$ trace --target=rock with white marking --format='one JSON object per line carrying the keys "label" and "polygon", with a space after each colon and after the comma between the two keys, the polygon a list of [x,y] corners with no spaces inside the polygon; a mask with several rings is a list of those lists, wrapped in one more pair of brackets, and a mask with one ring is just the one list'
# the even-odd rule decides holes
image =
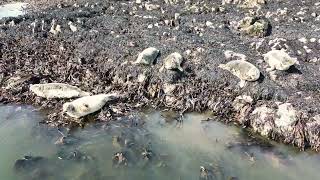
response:
{"label": "rock with white marking", "polygon": [[260,72],[258,68],[252,64],[246,61],[240,60],[234,60],[224,64],[220,64],[219,67],[230,72],[234,75],[238,77],[241,81],[240,82],[240,87],[242,87],[244,86],[246,81],[254,81],[258,80],[260,76]]}
{"label": "rock with white marking", "polygon": [[144,50],[139,54],[137,60],[133,63],[135,64],[152,65],[159,54],[160,51],[156,48],[152,47],[150,47]]}
{"label": "rock with white marking", "polygon": [[91,96],[87,96],[74,100],[74,101],[63,104],[63,113],[69,115],[70,117],[79,118],[95,112],[99,110],[104,107],[107,102],[118,99],[120,97],[118,94],[114,93],[112,94],[100,94]]}
{"label": "rock with white marking", "polygon": [[247,35],[254,37],[263,37],[267,36],[270,32],[270,28],[271,26],[269,22],[266,18],[254,17],[246,17],[240,21],[237,28],[242,32]]}
{"label": "rock with white marking", "polygon": [[45,84],[38,84],[30,85],[30,90],[38,96],[43,97],[49,99],[55,98],[64,99],[77,97],[88,96],[90,95],[90,93],[83,91],[77,87],[62,83],[49,83]]}
{"label": "rock with white marking", "polygon": [[181,66],[182,61],[183,63],[183,59],[182,55],[176,52],[175,52],[171,54],[164,59],[164,68],[166,68],[168,70],[178,70],[182,72],[183,72],[183,68]]}
{"label": "rock with white marking", "polygon": [[267,71],[278,70],[283,70],[281,71],[287,70],[292,66],[297,63],[297,59],[295,58],[290,57],[284,50],[272,50],[267,53],[263,55],[265,62],[267,62],[270,67],[270,68],[267,69]]}
{"label": "rock with white marking", "polygon": [[77,27],[74,25],[73,24],[70,20],[68,23],[68,24],[72,32],[76,32],[77,31]]}

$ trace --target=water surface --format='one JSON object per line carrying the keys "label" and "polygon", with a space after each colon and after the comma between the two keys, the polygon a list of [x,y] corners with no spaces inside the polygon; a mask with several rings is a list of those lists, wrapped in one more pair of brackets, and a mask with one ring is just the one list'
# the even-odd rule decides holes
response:
{"label": "water surface", "polygon": [[[212,122],[202,121],[209,117],[204,114],[186,114],[182,123],[172,116],[169,117],[165,114],[158,111],[151,111],[141,112],[108,124],[99,124],[90,125],[84,128],[69,132],[64,129],[57,129],[39,125],[42,115],[29,106],[0,106],[0,169],[1,179],[11,180],[20,179],[70,179],[79,180],[90,179],[94,180],[107,179],[125,180],[129,179],[146,180],[181,179],[190,180],[199,179],[201,165],[217,179],[227,179],[234,176],[240,179],[253,180],[260,179],[264,180],[277,179],[282,180],[319,179],[320,155],[304,152],[298,152],[294,149],[274,143],[271,147],[256,145],[248,146],[244,145],[249,139],[244,132],[236,127],[224,125],[218,122]],[[39,156],[47,159],[42,163],[40,168],[33,165],[25,171],[16,171],[13,167],[17,159],[21,159],[26,155],[35,157]],[[114,157],[117,152],[122,152],[127,159],[126,164],[118,164]],[[62,136],[66,136],[65,140],[61,141]]]}

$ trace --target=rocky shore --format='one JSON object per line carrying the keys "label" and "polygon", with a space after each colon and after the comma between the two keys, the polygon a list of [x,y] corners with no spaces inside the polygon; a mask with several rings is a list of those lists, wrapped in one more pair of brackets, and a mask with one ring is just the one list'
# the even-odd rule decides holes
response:
{"label": "rocky shore", "polygon": [[[18,17],[0,19],[0,103],[23,103],[32,104],[49,113],[46,123],[53,126],[70,125],[73,121],[61,115],[62,104],[71,100],[46,99],[37,96],[29,90],[30,84],[57,83],[64,83],[72,85],[92,94],[118,92],[126,96],[118,102],[105,107],[100,112],[80,120],[80,124],[86,121],[108,121],[129,113],[131,109],[150,107],[172,109],[182,114],[186,112],[195,111],[199,112],[210,111],[217,120],[239,124],[271,139],[297,146],[302,149],[309,148],[320,151],[320,120],[319,97],[320,75],[319,71],[320,55],[320,4],[315,0],[300,1],[234,0],[211,1],[207,0],[157,0],[149,1],[137,0],[109,1],[95,0],[90,2],[78,1],[67,1],[58,3],[42,1],[32,3],[32,6],[50,5]],[[261,72],[258,80],[246,82],[244,86],[239,86],[240,79],[218,66],[239,58],[252,64]],[[269,65],[262,56],[272,50],[282,50],[298,61],[287,70],[278,70],[268,71]],[[140,53],[148,47],[156,47],[160,53],[150,65],[135,63]],[[165,59],[171,54],[177,52],[184,58],[180,69],[165,68]]]}

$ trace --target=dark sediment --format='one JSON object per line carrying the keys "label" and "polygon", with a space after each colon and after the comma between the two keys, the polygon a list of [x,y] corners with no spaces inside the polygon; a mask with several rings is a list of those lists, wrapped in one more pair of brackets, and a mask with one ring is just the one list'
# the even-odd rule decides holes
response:
{"label": "dark sediment", "polygon": [[[29,91],[29,84],[56,82],[62,82],[77,86],[83,90],[96,94],[117,91],[128,94],[125,101],[105,108],[91,118],[102,121],[111,120],[114,116],[125,114],[129,109],[150,106],[161,108],[169,108],[182,113],[189,111],[212,111],[214,116],[222,121],[238,123],[270,138],[303,148],[310,147],[315,150],[320,150],[320,136],[319,81],[320,21],[318,16],[320,5],[315,5],[316,1],[311,0],[303,2],[289,1],[271,1],[259,8],[246,9],[233,4],[222,5],[221,3],[202,0],[188,3],[164,3],[164,1],[152,1],[151,4],[160,5],[152,10],[146,10],[144,3],[138,4],[133,1],[103,1],[95,0],[88,4],[77,1],[57,5],[52,2],[50,7],[21,16],[0,20],[0,96],[0,103],[23,103],[32,104],[43,109],[51,109],[46,122],[51,125],[69,125],[70,121],[61,117],[59,113],[65,100],[46,100],[36,96]],[[260,69],[262,75],[258,82],[248,82],[246,88],[239,88],[237,78],[227,71],[221,69],[217,66],[228,61],[223,55],[227,49],[247,56],[247,60]],[[276,72],[277,77],[274,81],[266,70],[267,65],[263,60],[262,54],[270,51],[272,47],[285,48],[290,55],[298,58],[299,63],[285,72]],[[271,26],[263,38],[248,36],[233,26],[246,16],[262,17],[266,15]],[[184,72],[170,71],[159,72],[164,58],[173,52],[180,52],[186,58],[183,64]],[[161,54],[153,66],[144,66],[131,64],[140,52],[147,47],[157,47]],[[50,32],[53,19],[61,26],[61,32],[54,34]],[[68,24],[70,20],[77,28],[77,32],[72,32]],[[138,82],[139,74],[145,74],[147,78],[144,82]],[[300,38],[306,38],[308,42],[301,42]],[[284,8],[288,9],[284,14]],[[15,25],[10,24],[13,20]]]}

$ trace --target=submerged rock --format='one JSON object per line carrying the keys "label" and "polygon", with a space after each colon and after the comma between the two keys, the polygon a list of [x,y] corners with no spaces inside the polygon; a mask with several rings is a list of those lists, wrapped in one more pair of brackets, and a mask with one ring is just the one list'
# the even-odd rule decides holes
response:
{"label": "submerged rock", "polygon": [[200,169],[200,173],[199,180],[213,180],[214,178],[213,172],[212,171],[208,169],[203,166],[201,166]]}
{"label": "submerged rock", "polygon": [[75,100],[71,102],[66,102],[68,103],[63,104],[63,112],[68,115],[75,118],[79,118],[95,112],[99,110],[109,101],[119,98],[119,95],[115,94],[102,94],[90,96],[83,97]]}
{"label": "submerged rock", "polygon": [[268,64],[271,67],[267,69],[267,71],[278,70],[287,70],[292,66],[297,63],[297,59],[295,58],[290,57],[284,50],[272,50],[267,53],[263,55],[264,59]]}
{"label": "submerged rock", "polygon": [[122,152],[119,152],[115,153],[112,160],[113,164],[113,166],[117,167],[126,166],[128,165],[128,162],[126,157],[124,153]]}
{"label": "submerged rock", "polygon": [[260,72],[259,69],[252,64],[246,61],[238,60],[233,60],[235,61],[231,61],[226,64],[220,64],[219,67],[230,72],[234,75],[238,77],[241,81],[240,80],[240,85],[242,88],[245,84],[245,81],[254,81],[258,80],[260,76]]}
{"label": "submerged rock", "polygon": [[178,70],[182,72],[183,72],[183,68],[181,66],[182,61],[183,63],[183,59],[182,55],[176,52],[175,52],[171,54],[164,59],[164,68],[166,68],[168,70]]}
{"label": "submerged rock", "polygon": [[150,47],[144,50],[139,54],[137,60],[133,63],[135,64],[152,65],[159,54],[160,51],[156,48],[152,47]]}
{"label": "submerged rock", "polygon": [[30,85],[30,90],[38,96],[43,97],[48,99],[57,98],[61,99],[64,98],[70,98],[79,97],[88,96],[91,94],[90,93],[82,91],[81,89],[77,88],[77,87],[62,83],[49,83],[45,84],[38,84]]}
{"label": "submerged rock", "polygon": [[270,33],[271,27],[270,23],[266,20],[268,19],[257,17],[246,17],[240,21],[238,27],[239,30],[247,35],[257,37],[264,37],[268,35]]}
{"label": "submerged rock", "polygon": [[26,156],[22,159],[19,159],[15,162],[14,167],[15,170],[19,172],[24,171],[28,171],[33,169],[37,167],[40,167],[42,163],[46,161],[46,159],[42,157],[38,156],[32,157],[34,156]]}

